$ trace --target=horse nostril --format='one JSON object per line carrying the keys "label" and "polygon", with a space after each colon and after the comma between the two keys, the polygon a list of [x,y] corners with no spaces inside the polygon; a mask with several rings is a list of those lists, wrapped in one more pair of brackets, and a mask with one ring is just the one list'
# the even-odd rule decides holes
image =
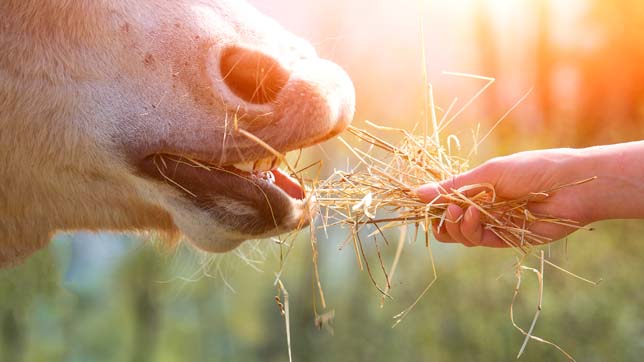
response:
{"label": "horse nostril", "polygon": [[226,49],[222,52],[220,63],[220,72],[225,83],[232,92],[245,101],[256,104],[263,104],[275,101],[279,93],[289,80],[289,74],[276,60],[269,56],[258,51],[241,48],[233,46]]}

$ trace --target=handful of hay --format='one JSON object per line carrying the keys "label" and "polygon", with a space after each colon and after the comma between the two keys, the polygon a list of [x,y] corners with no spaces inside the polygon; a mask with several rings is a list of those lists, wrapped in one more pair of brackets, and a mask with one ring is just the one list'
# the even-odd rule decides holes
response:
{"label": "handful of hay", "polygon": [[[563,225],[574,228],[583,228],[573,220],[560,219],[546,215],[535,215],[529,211],[528,204],[548,197],[562,188],[571,187],[593,180],[585,180],[526,195],[518,199],[504,200],[497,197],[494,186],[490,184],[469,185],[459,189],[443,190],[444,194],[429,203],[422,201],[414,191],[417,187],[429,183],[447,180],[468,169],[468,160],[452,154],[451,144],[461,147],[458,139],[453,136],[448,137],[447,146],[442,145],[437,134],[429,136],[417,136],[407,130],[380,126],[368,121],[367,125],[376,131],[390,133],[403,140],[397,145],[364,129],[350,127],[348,132],[357,138],[365,147],[355,147],[343,139],[341,141],[359,161],[355,167],[342,171],[337,170],[327,179],[319,183],[314,190],[317,200],[322,207],[322,218],[325,228],[334,225],[348,225],[351,229],[349,240],[353,240],[356,256],[361,269],[364,263],[374,286],[382,293],[381,306],[389,295],[393,275],[404,245],[406,226],[415,225],[416,235],[422,228],[432,263],[433,278],[419,296],[410,306],[394,317],[398,325],[428,291],[437,279],[437,275],[430,243],[429,231],[433,221],[439,220],[439,228],[445,221],[448,204],[455,204],[461,207],[474,206],[481,212],[483,226],[491,231],[518,253],[516,265],[516,276],[517,282],[510,307],[510,316],[513,326],[523,334],[525,338],[517,357],[522,355],[530,339],[551,345],[571,360],[575,359],[557,345],[532,334],[541,311],[544,281],[543,276],[545,264],[592,284],[596,283],[575,275],[545,259],[543,251],[535,252],[532,247],[554,241],[546,237],[529,231],[530,225],[538,222]],[[539,284],[539,297],[536,310],[530,326],[526,331],[514,322],[513,306],[518,295],[523,271],[530,271],[536,274]],[[367,224],[375,227],[374,240],[381,268],[386,280],[386,287],[379,286],[371,271],[360,237],[360,229]],[[383,262],[381,251],[376,238],[379,233],[386,243],[385,230],[399,227],[402,231],[393,263],[388,272]],[[528,256],[538,257],[540,268],[533,268],[523,264]]]}
{"label": "handful of hay", "polygon": [[537,222],[559,224],[574,228],[581,228],[574,220],[559,219],[546,215],[536,215],[530,212],[527,206],[531,202],[542,200],[558,190],[590,181],[584,180],[552,189],[529,194],[515,200],[504,200],[497,198],[493,184],[469,185],[460,189],[444,190],[444,195],[428,203],[421,200],[415,193],[415,188],[428,183],[438,183],[468,170],[468,161],[452,154],[451,143],[459,145],[459,140],[450,135],[447,148],[440,143],[437,137],[416,136],[407,130],[380,126],[368,121],[368,125],[374,129],[391,133],[403,139],[398,146],[364,129],[350,127],[348,131],[366,145],[366,149],[351,146],[347,141],[340,139],[359,161],[358,165],[347,171],[335,171],[333,175],[316,187],[317,200],[324,209],[325,226],[344,224],[357,228],[365,224],[378,225],[380,231],[412,224],[429,231],[431,221],[438,220],[444,224],[447,206],[452,203],[462,207],[474,206],[481,212],[484,226],[522,255],[527,255],[531,246],[544,244],[554,240],[530,231],[528,226]]}

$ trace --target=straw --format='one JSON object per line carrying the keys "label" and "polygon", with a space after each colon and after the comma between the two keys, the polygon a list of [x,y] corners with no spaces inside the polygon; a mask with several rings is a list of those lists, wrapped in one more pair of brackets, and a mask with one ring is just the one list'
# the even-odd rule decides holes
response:
{"label": "straw", "polygon": [[[517,357],[525,351],[528,341],[533,340],[553,346],[569,359],[574,360],[571,355],[554,343],[532,335],[542,309],[543,283],[543,269],[546,264],[591,284],[596,283],[576,275],[546,260],[542,250],[539,255],[534,248],[555,240],[529,231],[532,224],[539,223],[556,224],[578,229],[585,228],[575,221],[531,212],[528,205],[533,202],[541,202],[561,190],[593,181],[595,177],[528,194],[516,199],[502,199],[497,195],[494,185],[483,183],[465,186],[457,189],[441,190],[441,195],[428,203],[422,200],[415,192],[418,187],[430,183],[440,183],[468,170],[469,160],[453,154],[451,144],[460,149],[460,140],[453,134],[446,138],[446,146],[442,144],[436,127],[433,133],[423,131],[423,135],[416,135],[407,130],[383,126],[367,121],[367,129],[350,126],[347,132],[355,139],[341,138],[341,142],[358,161],[345,170],[335,170],[330,177],[314,186],[315,199],[321,205],[324,228],[345,225],[350,231],[359,265],[365,264],[370,281],[382,295],[381,308],[386,299],[391,299],[392,276],[395,272],[404,243],[406,230],[412,226],[416,231],[416,237],[422,229],[429,254],[432,274],[428,283],[411,305],[395,316],[393,327],[399,325],[429,291],[438,278],[429,236],[432,223],[438,222],[440,228],[446,221],[447,206],[455,204],[463,208],[474,207],[480,211],[483,227],[491,231],[519,255],[516,277],[517,283],[510,307],[512,325],[526,336]],[[513,307],[518,294],[523,269],[533,271],[537,274],[539,282],[539,298],[536,312],[527,332],[514,322]],[[373,274],[362,241],[361,232],[367,226],[377,229],[371,233],[386,286],[380,286]],[[388,272],[384,264],[377,238],[379,236],[388,244],[385,231],[392,229],[401,230],[394,260]],[[522,265],[526,257],[537,257],[541,263],[539,270]],[[475,142],[474,150],[480,146],[482,140]],[[528,91],[519,101],[525,100]],[[482,138],[487,138],[491,130]]]}
{"label": "straw", "polygon": [[343,224],[355,227],[367,224],[380,225],[384,229],[431,222],[435,220],[444,221],[448,205],[455,204],[463,208],[473,206],[481,212],[483,225],[521,255],[527,254],[532,246],[545,244],[554,240],[529,231],[529,226],[535,223],[546,223],[563,225],[575,228],[584,228],[574,221],[529,212],[528,205],[532,202],[541,201],[561,189],[575,186],[594,180],[592,178],[558,186],[553,189],[529,194],[514,200],[499,199],[492,184],[477,184],[445,191],[438,200],[426,204],[414,191],[417,187],[430,183],[437,183],[447,180],[469,168],[467,160],[448,153],[446,148],[437,142],[435,137],[415,136],[405,130],[380,126],[372,122],[366,122],[371,129],[392,133],[403,140],[397,145],[370,130],[350,127],[348,132],[369,148],[370,152],[343,139],[340,140],[356,158],[359,165],[347,171],[337,170],[327,179],[319,183],[315,188],[317,202],[326,210],[325,226]]}

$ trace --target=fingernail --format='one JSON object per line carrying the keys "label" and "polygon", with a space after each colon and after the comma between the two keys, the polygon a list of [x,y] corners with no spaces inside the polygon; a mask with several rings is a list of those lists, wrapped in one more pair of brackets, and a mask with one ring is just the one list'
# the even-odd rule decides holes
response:
{"label": "fingernail", "polygon": [[451,211],[449,207],[448,207],[445,212],[444,218],[444,222],[449,222],[451,223],[454,216]]}
{"label": "fingernail", "polygon": [[462,211],[460,214],[459,218],[456,218],[455,210],[460,210],[458,206],[459,205],[451,204],[447,207],[446,216],[446,218],[450,220],[448,221],[454,222],[458,222],[463,216]]}

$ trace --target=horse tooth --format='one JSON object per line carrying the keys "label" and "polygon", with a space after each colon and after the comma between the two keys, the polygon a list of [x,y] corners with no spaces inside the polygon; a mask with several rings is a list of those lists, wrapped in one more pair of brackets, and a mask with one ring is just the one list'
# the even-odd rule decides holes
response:
{"label": "horse tooth", "polygon": [[233,167],[239,170],[250,173],[253,171],[254,166],[254,162],[252,161],[247,161],[249,162],[244,162],[233,164]]}
{"label": "horse tooth", "polygon": [[253,171],[260,171],[258,172],[265,171],[269,171],[274,168],[275,161],[275,157],[268,157],[270,158],[266,158],[255,161],[253,169]]}
{"label": "horse tooth", "polygon": [[281,166],[282,162],[282,158],[276,157],[274,157],[271,169],[275,169]]}
{"label": "horse tooth", "polygon": [[276,157],[270,157],[266,158],[253,161],[244,162],[233,164],[236,169],[246,172],[251,173],[256,173],[260,172],[269,171],[278,167],[281,163],[280,158]]}

